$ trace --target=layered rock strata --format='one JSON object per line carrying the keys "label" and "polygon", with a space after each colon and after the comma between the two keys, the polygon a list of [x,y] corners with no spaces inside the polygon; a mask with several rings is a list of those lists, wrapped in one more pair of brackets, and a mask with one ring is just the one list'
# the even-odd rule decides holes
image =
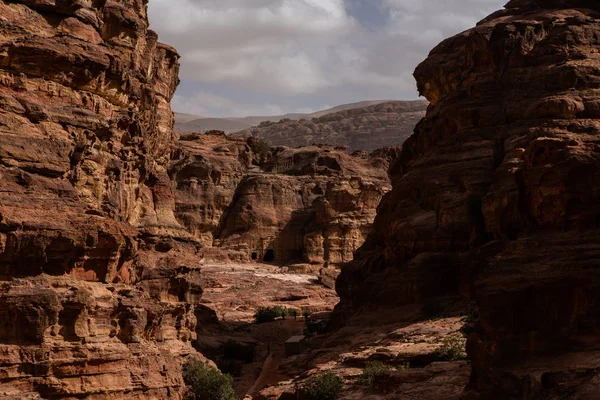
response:
{"label": "layered rock strata", "polygon": [[351,151],[371,151],[390,146],[400,146],[412,133],[416,124],[424,116],[427,105],[427,101],[389,101],[367,106],[334,112],[314,118],[295,120],[285,118],[277,122],[264,121],[257,126],[240,131],[235,135],[249,136],[261,139],[273,146],[287,146],[292,147],[309,146],[315,143],[323,143],[338,147],[346,147]]}
{"label": "layered rock strata", "polygon": [[173,133],[173,117],[169,103],[178,82],[178,55],[172,48],[158,43],[156,34],[147,29],[146,0],[76,2],[26,0],[1,2],[0,56],[0,287],[0,396],[22,397],[29,393],[50,399],[89,398],[182,398],[181,364],[184,356],[194,352],[190,344],[195,334],[194,305],[201,293],[196,254],[199,248],[174,217],[174,198],[167,170]]}
{"label": "layered rock strata", "polygon": [[255,139],[245,139],[215,133],[200,136],[196,135],[182,137],[174,150],[170,173],[176,185],[176,217],[195,237],[206,245],[227,250],[231,259],[239,261],[266,261],[280,264],[301,263],[338,265],[351,260],[354,251],[364,242],[373,221],[378,203],[390,187],[386,169],[399,150],[395,148],[385,149],[371,154],[361,153],[350,155],[344,150],[326,146],[292,149],[283,147],[271,149]]}
{"label": "layered rock strata", "polygon": [[600,291],[600,125],[598,121],[600,77],[600,7],[593,1],[545,1],[513,0],[502,10],[485,19],[477,27],[442,42],[416,70],[419,90],[431,103],[425,118],[420,122],[391,171],[393,188],[380,205],[373,232],[352,262],[344,269],[336,287],[341,298],[337,316],[349,315],[365,307],[387,305],[425,315],[459,300],[459,293],[476,304],[477,322],[467,348],[473,365],[471,380],[472,398],[493,399],[523,399],[594,398],[599,391],[600,351]]}

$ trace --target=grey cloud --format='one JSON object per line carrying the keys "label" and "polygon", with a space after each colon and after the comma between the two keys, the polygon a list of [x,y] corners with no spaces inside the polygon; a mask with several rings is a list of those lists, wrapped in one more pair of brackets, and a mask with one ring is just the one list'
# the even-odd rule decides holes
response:
{"label": "grey cloud", "polygon": [[[198,112],[237,115],[244,111],[256,113],[273,111],[280,107],[275,100],[288,96],[284,111],[375,98],[413,99],[417,96],[412,73],[415,67],[439,41],[468,28],[493,11],[502,7],[504,0],[150,0],[150,16],[153,29],[157,30],[162,40],[176,47],[182,55],[182,86],[190,82],[210,85],[211,90],[179,96],[173,107],[192,112],[196,108]],[[239,87],[244,93],[256,93],[255,102],[237,101],[228,90],[227,96],[220,92],[219,85]],[[220,106],[211,108],[211,99]]]}

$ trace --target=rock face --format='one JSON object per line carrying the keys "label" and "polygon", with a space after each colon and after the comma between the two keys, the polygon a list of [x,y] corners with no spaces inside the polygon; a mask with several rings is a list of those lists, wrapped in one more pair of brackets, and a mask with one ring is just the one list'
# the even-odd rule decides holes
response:
{"label": "rock face", "polygon": [[245,139],[240,137],[228,137],[220,132],[213,132],[202,135],[192,135],[182,136],[174,147],[169,172],[175,185],[176,207],[176,215],[181,224],[198,240],[208,247],[213,246],[223,215],[231,203],[238,185],[251,168],[255,157]]}
{"label": "rock face", "polygon": [[194,305],[201,293],[196,258],[197,246],[174,217],[174,198],[166,168],[169,161],[173,119],[169,103],[178,82],[178,56],[172,48],[157,43],[157,34],[147,30],[146,0],[82,2],[24,1],[0,1],[2,51],[0,57],[0,287],[0,396],[20,397],[33,392],[45,398],[181,398],[181,357],[194,352],[190,344],[195,331]]}
{"label": "rock face", "polygon": [[339,318],[367,307],[388,305],[425,314],[434,307],[450,307],[462,295],[476,304],[478,319],[474,333],[469,337],[468,351],[474,369],[471,378],[472,399],[523,399],[594,398],[600,390],[600,291],[600,180],[599,63],[600,8],[595,1],[539,1],[515,0],[471,30],[442,42],[416,70],[419,91],[432,102],[425,117],[405,144],[401,156],[391,170],[393,189],[381,203],[373,231],[353,262],[345,267],[336,286],[342,300],[336,311]]}
{"label": "rock face", "polygon": [[386,170],[399,150],[395,148],[385,149],[371,154],[361,153],[350,155],[344,150],[327,146],[292,149],[283,147],[271,149],[252,138],[247,140],[216,133],[183,137],[174,150],[170,173],[176,184],[176,217],[195,237],[206,245],[225,249],[235,261],[264,261],[285,264],[300,262],[322,265],[328,264],[337,265],[351,260],[353,253],[364,241],[371,227],[379,201],[390,188]]}
{"label": "rock face", "polygon": [[424,115],[427,107],[427,101],[391,101],[359,108],[346,110],[325,115],[317,118],[298,120],[284,119],[277,123],[271,122],[263,122],[259,126],[247,129],[237,133],[244,136],[252,136],[263,140],[274,146],[288,146],[292,147],[309,146],[315,143],[324,143],[334,146],[346,147],[351,151],[371,151],[389,146],[399,146],[411,135],[415,126]]}

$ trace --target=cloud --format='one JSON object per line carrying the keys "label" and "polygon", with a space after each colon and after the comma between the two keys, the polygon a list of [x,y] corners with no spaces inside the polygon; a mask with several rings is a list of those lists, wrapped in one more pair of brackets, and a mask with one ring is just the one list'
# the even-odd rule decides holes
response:
{"label": "cloud", "polygon": [[283,109],[280,106],[272,104],[265,104],[259,105],[236,102],[230,99],[207,92],[199,92],[192,96],[185,96],[175,95],[172,101],[172,107],[179,112],[201,116],[210,117],[240,117],[256,115],[280,115],[284,113]]}
{"label": "cloud", "polygon": [[325,47],[335,46],[359,27],[358,23],[346,13],[343,0],[179,0],[176,6],[172,0],[152,0],[150,8],[151,26],[161,34],[161,40],[174,43],[183,57],[182,78],[210,82],[227,81],[259,91],[282,93],[311,93],[330,85],[318,58],[318,52]]}
{"label": "cloud", "polygon": [[[287,112],[302,108],[318,108],[326,104],[337,104],[368,99],[412,99],[417,97],[416,86],[412,74],[415,68],[435,45],[445,38],[469,28],[488,14],[502,7],[504,0],[150,0],[149,11],[152,28],[158,32],[162,41],[175,46],[182,56],[181,87],[173,107],[179,111],[194,109],[212,113],[239,115],[241,111],[255,114],[260,111],[272,113],[278,106]],[[186,86],[209,85],[211,90],[197,90],[191,94]],[[243,101],[238,98],[232,87],[244,93]],[[247,93],[254,93],[253,99],[248,98]]]}

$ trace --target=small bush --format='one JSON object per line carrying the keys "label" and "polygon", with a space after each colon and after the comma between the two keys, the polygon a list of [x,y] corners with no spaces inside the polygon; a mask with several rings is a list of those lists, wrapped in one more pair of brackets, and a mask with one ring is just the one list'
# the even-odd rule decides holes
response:
{"label": "small bush", "polygon": [[259,139],[251,141],[249,141],[249,145],[252,151],[253,152],[258,155],[262,157],[266,157],[270,151],[270,147],[269,144]]}
{"label": "small bush", "polygon": [[466,359],[466,354],[465,350],[466,344],[466,339],[459,334],[454,334],[443,339],[441,345],[436,352],[438,356],[441,360],[448,361],[455,361],[462,360]]}
{"label": "small bush", "polygon": [[274,312],[278,313],[280,317],[284,317],[288,315],[287,312],[288,310],[285,308],[281,306],[274,306],[273,308]]}
{"label": "small bush", "polygon": [[183,372],[184,381],[188,387],[186,395],[186,399],[191,400],[236,400],[236,397],[231,376],[222,374],[221,372],[214,368],[207,362],[203,362],[197,359],[192,358],[184,365]]}
{"label": "small bush", "polygon": [[384,377],[389,375],[392,371],[391,367],[381,362],[377,361],[368,362],[365,369],[359,379],[359,384],[369,386],[373,388],[378,378]]}
{"label": "small bush", "polygon": [[260,307],[254,314],[254,318],[257,324],[262,324],[275,321],[277,318],[281,317],[281,310],[276,307]]}
{"label": "small bush", "polygon": [[300,392],[304,400],[334,400],[337,398],[337,394],[342,390],[343,386],[342,379],[330,372],[318,374],[308,379],[300,388]]}

